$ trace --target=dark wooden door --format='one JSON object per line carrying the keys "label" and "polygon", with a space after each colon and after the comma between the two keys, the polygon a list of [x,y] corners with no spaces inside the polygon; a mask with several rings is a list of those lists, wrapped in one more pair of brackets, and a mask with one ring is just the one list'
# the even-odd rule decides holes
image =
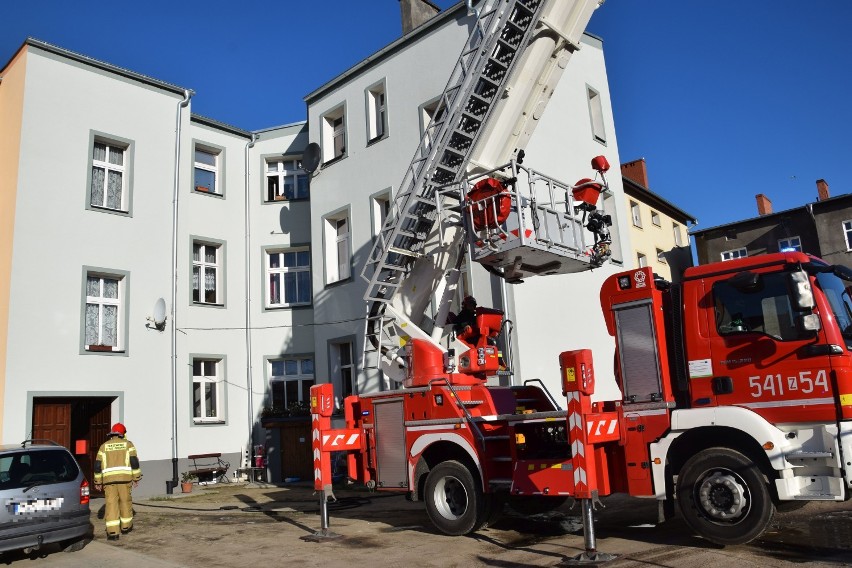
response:
{"label": "dark wooden door", "polygon": [[311,424],[309,420],[283,423],[280,428],[281,448],[281,469],[283,478],[297,477],[303,480],[313,480],[313,466],[311,450]]}
{"label": "dark wooden door", "polygon": [[32,438],[38,440],[50,440],[68,448],[71,446],[71,404],[69,400],[53,399],[34,399],[33,416]]}

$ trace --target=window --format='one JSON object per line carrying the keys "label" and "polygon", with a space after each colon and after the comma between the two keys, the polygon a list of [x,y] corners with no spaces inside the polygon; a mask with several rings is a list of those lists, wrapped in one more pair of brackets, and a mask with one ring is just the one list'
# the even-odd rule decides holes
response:
{"label": "window", "polygon": [[844,233],[847,246],[847,250],[852,250],[852,221],[843,221],[843,227]]}
{"label": "window", "polygon": [[[439,121],[444,118],[446,107],[440,105],[441,100],[440,97],[430,102],[423,105],[420,109],[421,136],[425,135],[429,126],[432,121]],[[426,139],[427,143],[423,150],[428,153],[428,150],[431,143],[431,137],[434,133],[434,129],[429,129],[429,134]]]}
{"label": "window", "polygon": [[93,142],[91,159],[90,206],[94,207],[126,212],[128,200],[127,180],[128,144],[109,141],[94,137]]}
{"label": "window", "polygon": [[348,212],[325,218],[325,239],[326,285],[348,279],[351,273],[350,236],[350,230]]}
{"label": "window", "polygon": [[322,135],[323,157],[323,162],[330,162],[346,156],[346,131],[345,110],[342,106],[323,116],[321,120]]}
{"label": "window", "polygon": [[675,245],[679,247],[684,245],[683,244],[681,228],[677,223],[673,223],[673,236]]}
{"label": "window", "polygon": [[727,251],[723,251],[721,254],[722,261],[726,261],[736,259],[748,257],[746,248],[740,248]]}
{"label": "window", "polygon": [[657,260],[662,263],[667,264],[667,261],[665,257],[665,253],[666,252],[661,249],[657,248],[656,249]]}
{"label": "window", "polygon": [[354,383],[355,377],[355,369],[353,359],[353,342],[330,343],[330,359],[332,366],[331,375],[334,379],[335,385],[334,391],[339,393],[344,397],[357,393]]}
{"label": "window", "polygon": [[631,214],[634,226],[641,228],[642,226],[641,220],[640,207],[638,203],[633,201],[630,201]]}
{"label": "window", "polygon": [[218,194],[222,193],[220,186],[219,175],[219,163],[220,155],[218,151],[209,150],[196,146],[195,150],[194,167],[194,190],[200,192]]}
{"label": "window", "polygon": [[88,272],[86,278],[86,293],[84,319],[84,348],[88,351],[110,352],[123,350],[123,329],[124,323],[123,302],[125,293],[124,278],[120,276]]}
{"label": "window", "polygon": [[801,240],[798,236],[793,237],[789,237],[778,241],[778,248],[780,252],[793,251],[802,251]]}
{"label": "window", "polygon": [[603,108],[600,93],[590,87],[587,87],[587,92],[592,133],[593,133],[593,139],[603,144],[606,144],[606,137],[603,116]]}
{"label": "window", "polygon": [[717,330],[720,335],[743,333],[761,333],[782,341],[808,338],[813,336],[813,332],[798,329],[795,323],[795,314],[790,301],[787,273],[760,274],[759,284],[751,288],[735,287],[725,281],[715,282],[712,288],[713,292]]}
{"label": "window", "polygon": [[642,268],[648,266],[648,262],[647,257],[646,255],[640,252],[637,252],[637,264],[639,268]]}
{"label": "window", "polygon": [[283,200],[304,199],[309,198],[309,177],[306,171],[302,169],[300,161],[295,159],[285,159],[273,161],[267,161],[266,182],[267,191],[266,198],[267,202]]}
{"label": "window", "polygon": [[367,120],[368,140],[371,142],[386,137],[387,133],[387,116],[385,86],[383,82],[366,90]]}
{"label": "window", "polygon": [[272,397],[272,406],[275,411],[282,411],[299,403],[310,404],[310,389],[315,383],[313,357],[289,357],[281,359],[269,359],[270,388]]}
{"label": "window", "polygon": [[371,208],[373,227],[373,235],[374,237],[378,236],[390,213],[391,199],[390,191],[371,197]]}
{"label": "window", "polygon": [[658,227],[662,226],[661,225],[660,217],[659,213],[653,210],[651,210],[651,218],[652,224],[653,224]]}
{"label": "window", "polygon": [[311,303],[311,286],[310,251],[308,247],[301,247],[292,249],[272,251],[266,251],[267,283],[267,307],[290,307],[298,305],[307,305]]}
{"label": "window", "polygon": [[194,241],[193,245],[192,292],[192,299],[194,303],[205,304],[224,304],[224,297],[220,290],[221,245]]}
{"label": "window", "polygon": [[220,372],[219,368],[223,362],[219,359],[193,358],[192,398],[193,410],[193,419],[195,423],[206,422],[223,422],[220,408],[221,402],[221,394],[220,389],[223,382],[219,376]]}

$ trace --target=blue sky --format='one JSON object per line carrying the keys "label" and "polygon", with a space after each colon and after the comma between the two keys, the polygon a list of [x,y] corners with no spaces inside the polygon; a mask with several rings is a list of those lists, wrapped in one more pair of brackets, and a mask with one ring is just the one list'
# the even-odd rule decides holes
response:
{"label": "blue sky", "polygon": [[[852,1],[836,0],[607,0],[594,16],[587,30],[603,38],[621,161],[646,158],[651,189],[698,218],[701,229],[756,215],[755,194],[768,194],[776,212],[816,199],[815,180],[825,178],[834,196],[852,191],[852,32]],[[86,3],[57,0],[29,0],[25,2],[4,2],[0,24],[0,60],[5,63],[29,36],[196,91],[193,112],[251,131],[305,119],[303,96],[400,36],[399,0],[225,1],[221,0],[166,2]],[[453,0],[434,0],[443,9],[455,4]]]}

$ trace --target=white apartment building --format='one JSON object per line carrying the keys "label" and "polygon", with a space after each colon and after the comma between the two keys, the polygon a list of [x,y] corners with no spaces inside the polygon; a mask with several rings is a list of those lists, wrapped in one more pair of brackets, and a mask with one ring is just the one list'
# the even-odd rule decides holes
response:
{"label": "white apartment building", "polygon": [[[440,14],[305,97],[308,121],[251,132],[192,114],[193,91],[30,39],[0,71],[0,439],[5,444],[42,436],[75,448],[79,440],[88,442],[88,454],[79,456],[85,469],[113,421],[122,421],[139,450],[145,476],[137,494],[144,496],[165,492],[175,469],[186,471],[190,454],[219,453],[236,471],[253,445],[264,444],[270,479],[298,477],[310,458],[304,420],[280,416],[306,402],[311,384],[332,381],[338,394],[371,392],[386,386],[378,372],[365,369],[363,354],[364,282],[359,278],[363,262],[467,35],[468,16],[462,3]],[[614,262],[589,273],[528,279],[523,285],[507,285],[473,266],[464,286],[484,306],[502,307],[514,324],[514,382],[540,378],[559,399],[558,353],[583,347],[595,350],[600,398],[618,398],[609,368],[613,349],[601,316],[597,293],[603,278],[620,268],[627,245],[625,200],[618,171],[612,171],[605,207],[614,214]],[[619,162],[601,40],[587,34],[565,70],[527,150],[527,165],[569,183],[591,175],[590,158],[603,153],[612,165]],[[309,141],[321,144],[323,165],[311,177],[301,169],[301,156]],[[160,297],[166,306],[164,323],[157,315]]]}

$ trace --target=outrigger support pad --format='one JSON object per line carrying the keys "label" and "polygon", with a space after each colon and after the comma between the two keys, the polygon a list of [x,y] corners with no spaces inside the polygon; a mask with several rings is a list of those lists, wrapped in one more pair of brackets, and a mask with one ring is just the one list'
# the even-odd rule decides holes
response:
{"label": "outrigger support pad", "polygon": [[329,526],[328,503],[329,500],[336,500],[333,494],[331,485],[326,485],[320,493],[320,507],[321,529],[310,535],[300,537],[301,540],[309,542],[323,542],[337,539],[343,536],[330,530]]}
{"label": "outrigger support pad", "polygon": [[562,562],[557,566],[599,565],[611,561],[617,558],[617,555],[610,554],[597,551],[593,517],[593,499],[581,499],[585,552]]}

